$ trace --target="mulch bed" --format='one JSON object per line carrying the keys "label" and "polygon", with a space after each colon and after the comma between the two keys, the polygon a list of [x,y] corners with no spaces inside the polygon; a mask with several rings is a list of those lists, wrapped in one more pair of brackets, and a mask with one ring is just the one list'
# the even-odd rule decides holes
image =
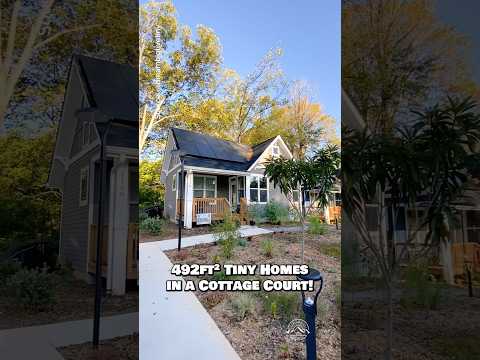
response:
{"label": "mulch bed", "polygon": [[[256,307],[254,313],[239,321],[232,310],[231,299],[243,293],[236,292],[208,292],[204,293],[197,291],[196,295],[243,360],[286,359],[305,359],[304,343],[291,340],[286,333],[288,322],[279,318],[273,318],[271,314],[263,308],[261,294],[257,293],[253,295],[257,300]],[[339,247],[340,233],[330,226],[326,235],[306,235],[305,252],[305,263],[318,269],[324,274],[325,286],[319,298],[317,322],[317,349],[318,357],[325,360],[340,359],[340,328],[339,295],[341,272],[340,261],[338,257],[324,254],[325,245],[335,245]],[[301,263],[301,251],[300,234],[277,233],[279,234],[254,236],[245,247],[237,246],[233,257],[225,263],[244,264],[297,264]],[[166,252],[173,263],[190,263],[207,264],[212,263],[215,255],[220,254],[220,246],[213,244],[209,244],[184,249],[179,252],[174,250]],[[261,244],[266,239],[274,239],[274,254],[272,258],[265,257]],[[300,311],[292,318],[304,318]],[[270,278],[278,279],[285,278],[279,276]],[[200,280],[191,276],[190,280]]]}
{"label": "mulch bed", "polygon": [[[165,225],[161,234],[155,235],[150,234],[146,233],[140,233],[140,243],[145,242],[149,242],[163,240],[173,239],[178,237],[178,225],[169,222]],[[195,226],[190,229],[182,229],[182,237],[192,236],[206,234],[213,232],[211,226],[207,225],[203,225],[201,226]]]}
{"label": "mulch bed", "polygon": [[[43,311],[33,311],[21,308],[12,304],[10,299],[0,295],[0,329],[4,329],[40,325],[59,322],[92,318],[94,310],[94,285],[89,285],[83,281],[69,278],[62,281],[57,285],[55,295],[55,304],[53,304]],[[123,296],[107,296],[103,301],[102,316],[106,316],[134,312],[138,312],[138,289],[132,289]]]}
{"label": "mulch bed", "polygon": [[57,349],[66,360],[75,360],[79,359],[86,360],[135,360],[139,358],[139,345],[138,334],[130,336],[120,337],[108,340],[101,341],[98,349],[93,349],[91,342],[87,343],[65,347]]}

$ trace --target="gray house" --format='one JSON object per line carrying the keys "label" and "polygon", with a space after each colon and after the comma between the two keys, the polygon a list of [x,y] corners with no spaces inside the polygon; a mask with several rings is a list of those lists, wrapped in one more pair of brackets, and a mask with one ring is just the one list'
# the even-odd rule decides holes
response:
{"label": "gray house", "polygon": [[[184,226],[189,229],[193,225],[222,219],[226,211],[245,213],[248,205],[254,204],[265,205],[270,201],[274,201],[287,205],[291,204],[288,199],[264,174],[265,167],[264,162],[271,157],[279,157],[292,158],[292,154],[283,140],[280,136],[274,137],[252,147],[224,140],[207,135],[176,128],[169,129],[168,140],[161,172],[161,181],[165,186],[165,205],[164,216],[174,222],[179,217],[180,205],[180,199],[185,199]],[[180,193],[180,181],[181,165],[179,153],[183,155],[184,163],[185,182],[184,197]],[[300,201],[300,195],[298,191],[291,195],[293,200]]]}
{"label": "gray house", "polygon": [[106,278],[107,288],[115,294],[124,294],[126,279],[137,279],[138,217],[138,72],[131,67],[110,62],[77,55],[72,58],[65,95],[48,182],[49,187],[60,189],[62,196],[61,223],[59,253],[60,260],[71,265],[78,276],[88,280],[95,271],[96,259],[95,255],[100,171],[100,140],[94,121],[100,117],[110,122],[109,129],[105,137],[106,179],[106,187],[103,192],[105,209],[103,232],[102,275]]}

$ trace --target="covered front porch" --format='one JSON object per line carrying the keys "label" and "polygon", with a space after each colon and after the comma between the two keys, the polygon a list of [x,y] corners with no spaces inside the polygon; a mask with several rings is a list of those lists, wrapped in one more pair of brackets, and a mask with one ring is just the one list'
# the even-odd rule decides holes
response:
{"label": "covered front porch", "polygon": [[183,192],[179,174],[179,180],[176,203],[176,217],[177,221],[183,213],[184,224],[185,228],[190,228],[194,225],[210,224],[210,223],[224,219],[225,213],[230,213],[242,223],[246,223],[248,216],[249,190],[250,178],[248,173],[231,172],[227,171],[222,172],[210,171],[195,171],[191,169],[186,169],[184,177],[185,188]]}

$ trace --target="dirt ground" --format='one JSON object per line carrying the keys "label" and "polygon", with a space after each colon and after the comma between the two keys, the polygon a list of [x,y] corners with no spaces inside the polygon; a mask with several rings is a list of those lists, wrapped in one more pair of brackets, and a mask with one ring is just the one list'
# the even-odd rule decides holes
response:
{"label": "dirt ground", "polygon": [[[420,306],[405,306],[404,300],[407,296],[404,289],[399,286],[394,296],[393,316],[393,353],[395,359],[446,360],[480,360],[480,335],[479,331],[480,317],[480,289],[475,289],[475,297],[468,297],[467,289],[442,285],[437,306],[430,309]],[[385,330],[386,308],[384,298],[380,289],[372,289],[353,292],[343,296],[342,317],[342,358],[364,360],[382,358],[385,344]]]}
{"label": "dirt ground", "polygon": [[[280,317],[275,318],[263,307],[262,298],[265,294],[260,292],[252,295],[256,300],[255,313],[247,315],[243,320],[238,320],[232,308],[231,300],[242,294],[237,292],[210,292],[202,293],[197,291],[197,296],[243,360],[286,359],[305,359],[304,343],[291,340],[285,332],[289,321]],[[317,322],[317,349],[318,357],[325,360],[340,359],[340,302],[339,294],[341,274],[339,252],[340,232],[332,226],[325,235],[307,235],[305,246],[305,263],[321,271],[325,281],[325,286],[319,298]],[[255,236],[245,247],[237,246],[234,252],[234,256],[224,263],[247,264],[259,264],[263,263],[280,264],[301,264],[301,251],[300,234],[284,234]],[[196,263],[203,264],[212,263],[216,255],[220,253],[220,246],[212,244],[175,251],[170,251],[166,253],[174,263]],[[274,243],[274,252],[271,258],[265,256],[261,244],[266,239],[272,239]],[[298,293],[298,307],[290,318],[304,318],[300,308],[300,293]],[[282,277],[268,277],[278,279]]]}
{"label": "dirt ground", "polygon": [[[40,312],[36,311],[30,311],[16,306],[7,298],[0,296],[0,329],[13,328],[46,324],[51,323],[92,318],[94,310],[94,286],[88,284],[83,281],[74,279],[60,281],[56,286],[55,297],[55,303],[45,310]],[[138,311],[138,290],[132,285],[124,296],[108,296],[104,298],[102,312],[102,316],[134,312]]]}
{"label": "dirt ground", "polygon": [[138,334],[135,335],[115,338],[109,340],[101,341],[97,350],[93,350],[92,343],[87,343],[65,347],[57,349],[66,360],[75,360],[79,359],[86,360],[134,360],[138,359],[139,347],[139,341]]}

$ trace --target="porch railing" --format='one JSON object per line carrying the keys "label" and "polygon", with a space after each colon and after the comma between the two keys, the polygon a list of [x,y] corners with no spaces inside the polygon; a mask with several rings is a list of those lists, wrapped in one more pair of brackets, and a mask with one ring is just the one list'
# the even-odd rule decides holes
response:
{"label": "porch railing", "polygon": [[[138,238],[139,240],[138,232],[139,228],[137,223],[130,223],[128,227],[127,252],[127,279],[138,279]],[[96,265],[96,255],[97,233],[97,225],[90,225],[90,231],[88,267],[88,272],[95,273]],[[102,276],[106,276],[108,267],[108,225],[104,225],[104,229],[101,259],[102,269]]]}
{"label": "porch railing", "polygon": [[[223,219],[225,213],[231,211],[230,204],[226,198],[193,198],[192,211],[192,221],[196,223],[196,215],[203,213],[212,213],[212,221],[217,221]],[[182,205],[182,200],[177,199],[177,210],[176,208],[177,219],[179,218],[180,212],[180,208]]]}

